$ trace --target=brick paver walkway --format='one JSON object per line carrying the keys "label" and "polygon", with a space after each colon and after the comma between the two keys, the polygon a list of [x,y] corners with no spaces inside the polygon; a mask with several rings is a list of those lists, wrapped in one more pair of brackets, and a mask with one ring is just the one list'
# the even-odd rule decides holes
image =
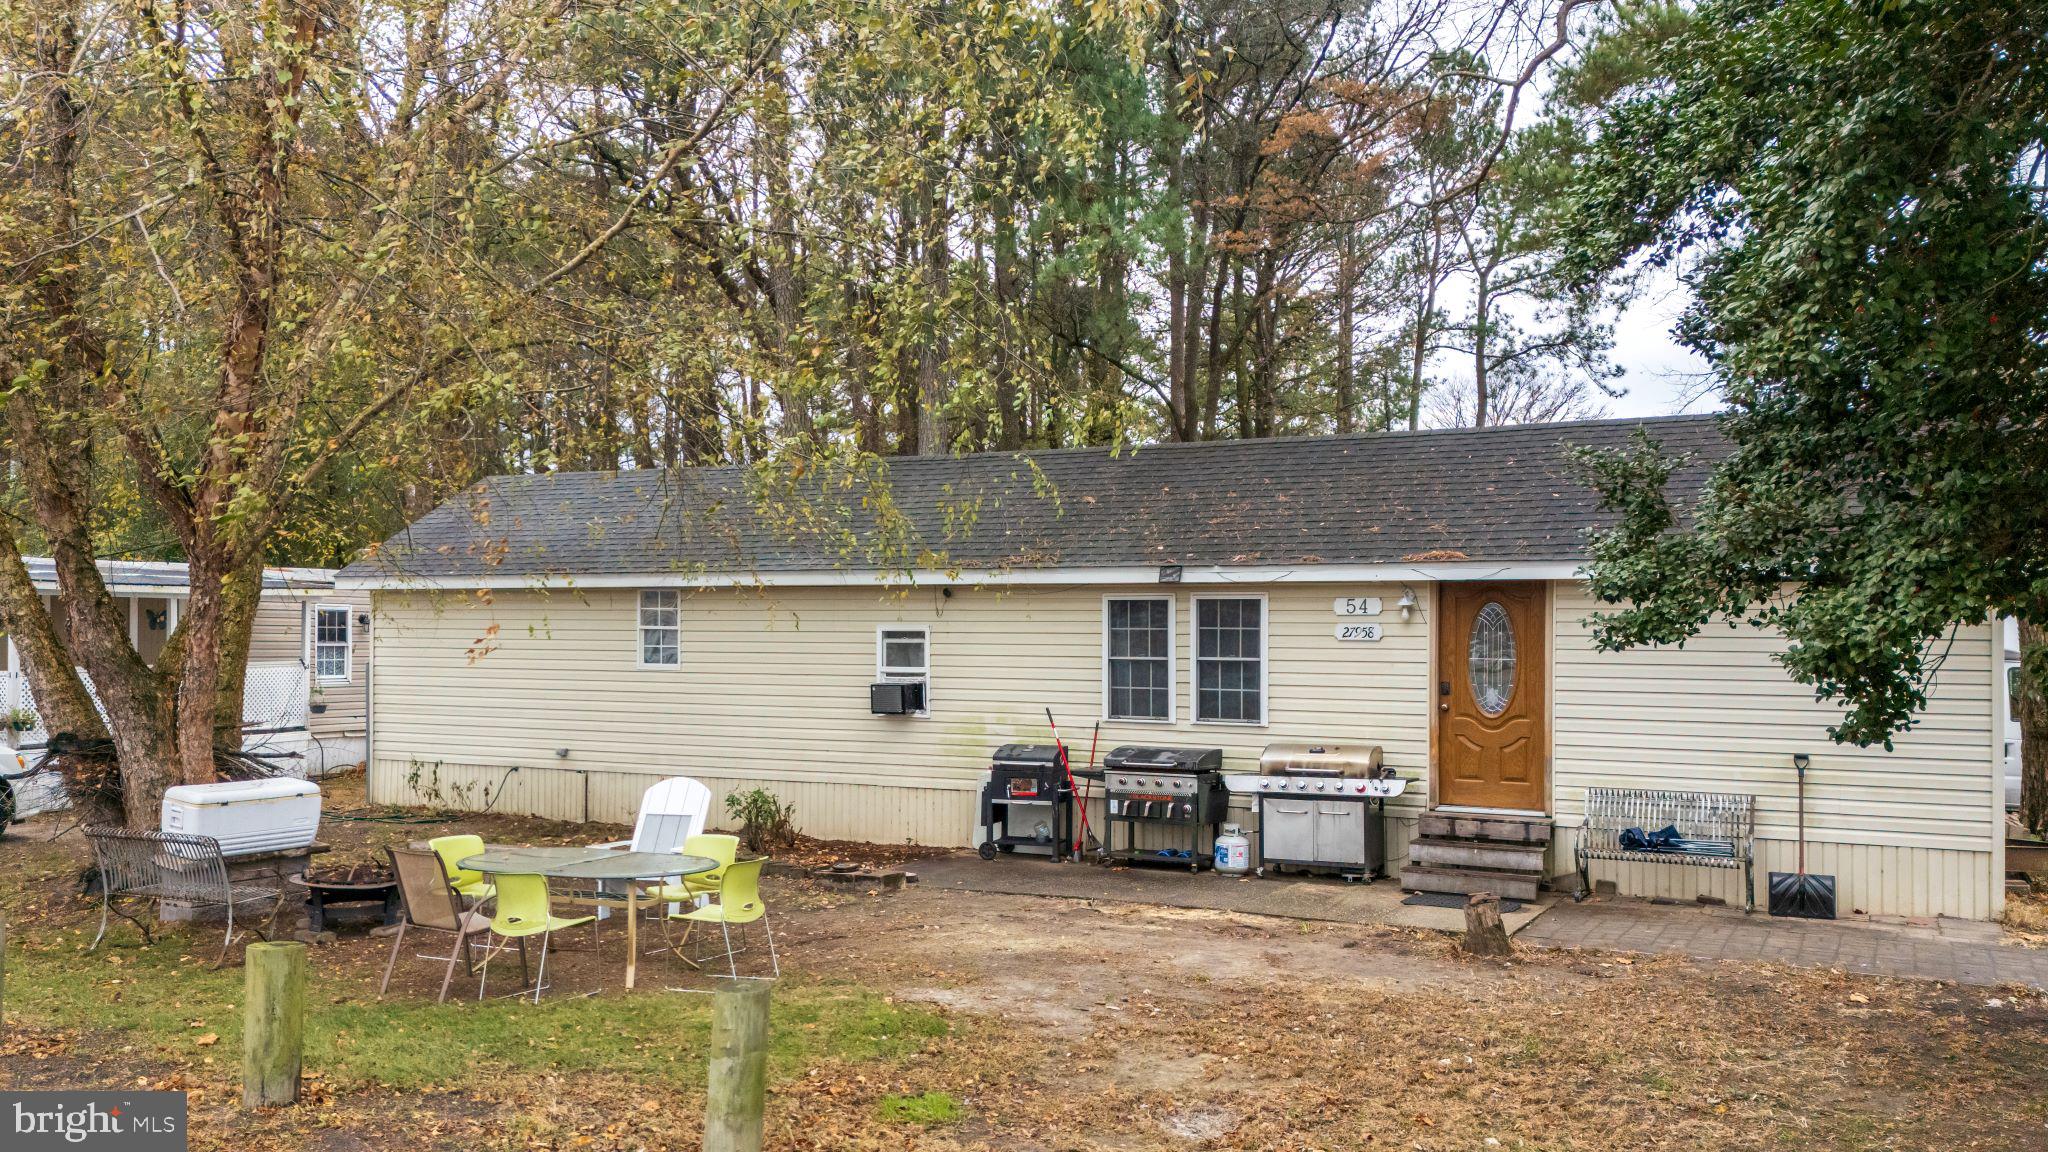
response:
{"label": "brick paver walkway", "polygon": [[1620,900],[1574,904],[1567,900],[1557,903],[1514,937],[1522,945],[1645,953],[1676,953],[1698,958],[1772,962],[1877,975],[1940,980],[1990,987],[2017,984],[2048,992],[2048,949],[2030,949],[1998,944],[1996,926],[1941,919],[1921,926],[1797,920],[1716,908],[1653,905],[1647,902]]}

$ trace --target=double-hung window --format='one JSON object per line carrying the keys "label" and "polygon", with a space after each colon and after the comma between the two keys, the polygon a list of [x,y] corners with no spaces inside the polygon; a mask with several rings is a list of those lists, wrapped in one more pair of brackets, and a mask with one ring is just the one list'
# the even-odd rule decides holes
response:
{"label": "double-hung window", "polygon": [[327,682],[349,682],[352,672],[352,624],[351,609],[346,606],[320,606],[316,608],[315,623],[314,664],[317,679]]}
{"label": "double-hung window", "polygon": [[916,681],[923,686],[922,703],[912,711],[918,715],[928,715],[930,710],[930,675],[929,630],[922,626],[882,626],[877,629],[877,676],[884,681]]}
{"label": "double-hung window", "polygon": [[680,591],[676,589],[649,589],[640,591],[638,604],[639,666],[651,668],[677,668],[680,663]]}
{"label": "double-hung window", "polygon": [[1266,718],[1265,699],[1266,601],[1261,597],[1197,597],[1194,601],[1194,719],[1199,722],[1263,724]]}
{"label": "double-hung window", "polygon": [[1105,714],[1110,720],[1173,721],[1172,599],[1165,597],[1112,597],[1105,599],[1105,633],[1104,654]]}

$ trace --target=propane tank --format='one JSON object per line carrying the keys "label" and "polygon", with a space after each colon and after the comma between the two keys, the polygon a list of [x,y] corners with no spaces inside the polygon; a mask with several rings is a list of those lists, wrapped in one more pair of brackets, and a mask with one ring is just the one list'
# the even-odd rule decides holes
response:
{"label": "propane tank", "polygon": [[1225,824],[1214,842],[1214,868],[1219,874],[1244,875],[1250,871],[1249,841],[1237,824]]}

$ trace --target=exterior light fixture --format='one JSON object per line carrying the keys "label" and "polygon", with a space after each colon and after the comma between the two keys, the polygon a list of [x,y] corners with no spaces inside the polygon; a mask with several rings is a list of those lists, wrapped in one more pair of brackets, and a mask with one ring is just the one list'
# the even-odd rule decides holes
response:
{"label": "exterior light fixture", "polygon": [[1412,620],[1417,607],[1417,600],[1412,589],[1404,588],[1403,593],[1396,605],[1404,623]]}

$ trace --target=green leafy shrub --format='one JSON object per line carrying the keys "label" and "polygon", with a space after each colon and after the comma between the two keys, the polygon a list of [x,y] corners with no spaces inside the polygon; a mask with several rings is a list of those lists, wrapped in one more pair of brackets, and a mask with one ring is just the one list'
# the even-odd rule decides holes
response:
{"label": "green leafy shrub", "polygon": [[728,815],[739,824],[741,837],[750,849],[757,852],[768,850],[788,842],[794,835],[792,824],[794,805],[781,801],[773,792],[759,787],[730,794],[724,799]]}

